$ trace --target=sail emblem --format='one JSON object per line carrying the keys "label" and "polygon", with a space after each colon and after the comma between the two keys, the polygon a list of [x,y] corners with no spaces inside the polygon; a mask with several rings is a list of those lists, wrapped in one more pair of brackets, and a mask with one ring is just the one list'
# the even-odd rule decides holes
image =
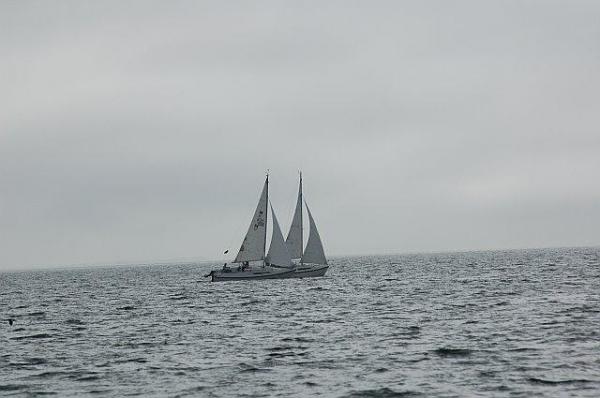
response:
{"label": "sail emblem", "polygon": [[254,230],[256,230],[260,227],[265,225],[264,220],[263,216],[262,218],[263,212],[264,211],[259,211],[259,215],[256,220],[256,222],[253,227]]}

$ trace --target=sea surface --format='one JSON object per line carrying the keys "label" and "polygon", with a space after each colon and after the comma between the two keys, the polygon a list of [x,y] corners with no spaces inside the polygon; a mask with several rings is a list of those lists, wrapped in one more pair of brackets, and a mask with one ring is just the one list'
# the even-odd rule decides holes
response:
{"label": "sea surface", "polygon": [[[214,283],[203,277],[212,264],[164,264],[0,273],[0,396],[57,396],[230,397],[235,396],[422,397],[600,397],[600,248],[556,249],[333,258],[326,278]],[[9,327],[8,317],[16,321]]]}

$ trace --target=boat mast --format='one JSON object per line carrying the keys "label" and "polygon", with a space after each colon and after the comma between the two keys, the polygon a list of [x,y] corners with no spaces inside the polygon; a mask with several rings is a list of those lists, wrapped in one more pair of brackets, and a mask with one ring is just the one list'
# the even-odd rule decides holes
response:
{"label": "boat mast", "polygon": [[[300,241],[301,255],[303,251],[303,249],[302,251],[303,245],[303,230],[302,209],[303,193],[302,180],[302,173],[303,172],[299,171],[299,175],[300,181],[299,185],[300,207],[300,221],[301,225],[300,232]],[[300,261],[301,265],[303,265],[302,256],[301,257]]]}
{"label": "boat mast", "polygon": [[267,236],[268,214],[268,208],[269,204],[268,195],[269,170],[267,170],[266,179],[266,193],[265,210],[264,208],[265,214],[265,225],[264,238],[263,259],[263,267],[266,263],[266,257],[265,259],[266,253],[266,240]]}

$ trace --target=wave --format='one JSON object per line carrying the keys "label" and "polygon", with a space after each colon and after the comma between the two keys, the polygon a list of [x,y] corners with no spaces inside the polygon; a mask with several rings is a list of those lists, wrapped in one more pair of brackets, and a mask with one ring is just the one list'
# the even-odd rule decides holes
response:
{"label": "wave", "polygon": [[46,333],[40,333],[38,334],[22,336],[19,336],[11,337],[12,340],[17,340],[36,339],[51,338],[52,336]]}
{"label": "wave", "polygon": [[241,302],[239,305],[242,306],[246,306],[258,304],[265,303],[267,303],[267,300],[257,299],[249,299],[251,300]]}
{"label": "wave", "polygon": [[423,396],[420,392],[410,391],[395,391],[389,388],[386,387],[378,389],[363,390],[353,391],[343,397],[350,398],[366,397],[381,398],[409,397]]}
{"label": "wave", "polygon": [[27,387],[27,385],[23,385],[11,384],[1,385],[0,383],[0,391],[16,391]]}
{"label": "wave", "polygon": [[241,368],[240,372],[249,373],[254,373],[269,372],[273,370],[269,368],[263,368],[255,367],[255,366],[244,363],[240,363],[240,365],[239,365]]}
{"label": "wave", "polygon": [[34,357],[30,357],[32,358],[25,358],[23,362],[22,362],[17,365],[43,365],[48,363],[48,360],[44,358]]}
{"label": "wave", "polygon": [[538,348],[528,347],[519,347],[515,348],[506,350],[509,352],[521,352],[534,351],[538,351]]}
{"label": "wave", "polygon": [[308,353],[302,352],[296,353],[292,351],[282,351],[280,352],[273,352],[268,354],[269,357],[274,358],[291,357],[300,356],[304,356]]}
{"label": "wave", "polygon": [[45,316],[45,312],[43,311],[37,311],[35,312],[31,312],[26,315],[30,316]]}
{"label": "wave", "polygon": [[47,379],[52,378],[58,376],[66,376],[68,377],[70,372],[60,371],[47,371],[40,373],[29,376],[32,378],[36,378]]}
{"label": "wave", "polygon": [[590,380],[582,379],[578,379],[556,380],[549,380],[533,377],[529,377],[527,380],[531,383],[535,384],[554,385],[568,384],[583,383],[588,383],[593,382]]}
{"label": "wave", "polygon": [[281,339],[281,341],[286,342],[299,342],[308,343],[316,341],[313,339],[301,337],[285,337]]}
{"label": "wave", "polygon": [[301,350],[305,350],[309,347],[297,345],[299,346],[283,345],[285,346],[280,346],[270,347],[266,348],[266,350],[271,351],[282,351],[298,349]]}
{"label": "wave", "polygon": [[75,378],[75,381],[85,382],[86,381],[94,381],[99,380],[102,378],[99,376],[94,374],[90,374],[90,375],[83,376]]}
{"label": "wave", "polygon": [[470,356],[473,352],[472,350],[460,348],[453,348],[443,347],[435,350],[432,352],[441,357],[465,357]]}
{"label": "wave", "polygon": [[131,358],[121,359],[114,361],[115,364],[134,363],[146,363],[149,361],[145,358],[141,357],[136,357],[138,358]]}

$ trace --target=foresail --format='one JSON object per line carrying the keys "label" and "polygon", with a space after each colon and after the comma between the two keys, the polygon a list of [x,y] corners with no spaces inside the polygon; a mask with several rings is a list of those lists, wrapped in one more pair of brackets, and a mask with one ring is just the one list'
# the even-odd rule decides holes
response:
{"label": "foresail", "polygon": [[267,262],[270,264],[279,266],[284,267],[289,267],[293,266],[291,257],[289,253],[282,234],[280,227],[273,209],[271,204],[271,210],[273,227],[272,238],[267,257]]}
{"label": "foresail", "polygon": [[302,256],[303,236],[302,213],[302,177],[300,176],[299,188],[296,206],[294,214],[286,242],[287,247],[292,259],[300,259]]}
{"label": "foresail", "polygon": [[323,246],[315,223],[309,208],[305,201],[305,203],[309,217],[310,229],[309,236],[307,244],[303,255],[301,261],[302,263],[311,264],[321,264],[326,265],[327,261],[324,252]]}
{"label": "foresail", "polygon": [[268,177],[264,185],[258,204],[244,240],[234,262],[239,262],[263,260],[265,253],[266,234],[267,214],[268,190]]}

